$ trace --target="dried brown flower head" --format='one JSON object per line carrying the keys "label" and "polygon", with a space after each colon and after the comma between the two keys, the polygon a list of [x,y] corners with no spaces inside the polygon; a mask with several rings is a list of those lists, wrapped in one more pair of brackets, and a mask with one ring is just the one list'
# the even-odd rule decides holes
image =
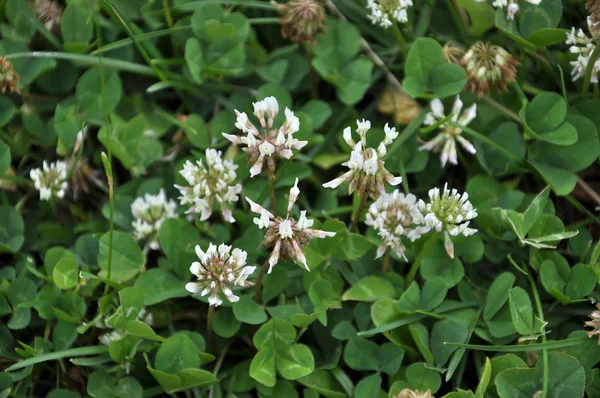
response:
{"label": "dried brown flower head", "polygon": [[448,63],[460,64],[463,57],[465,53],[465,49],[454,41],[448,41],[443,47],[443,54],[446,61]]}
{"label": "dried brown flower head", "polygon": [[420,113],[422,109],[419,103],[414,100],[403,91],[387,88],[384,92],[377,106],[379,112],[389,115],[394,115],[394,119],[397,124],[407,125],[413,121]]}
{"label": "dried brown flower head", "polygon": [[16,84],[20,81],[20,78],[16,72],[10,60],[4,56],[0,56],[0,89],[4,94],[7,90],[11,93],[20,93],[20,91]]}
{"label": "dried brown flower head", "polygon": [[273,0],[270,0],[272,4],[276,5],[281,13],[282,36],[289,39],[294,42],[310,43],[314,43],[317,35],[324,32],[326,25],[326,19],[327,15],[323,6],[319,0],[291,0],[284,4],[277,3]]}
{"label": "dried brown flower head", "polygon": [[588,25],[591,33],[594,38],[600,37],[600,0],[588,0],[585,4],[586,9],[589,15],[588,20]]}
{"label": "dried brown flower head", "polygon": [[432,395],[431,390],[424,391],[424,392],[416,390],[413,390],[406,388],[402,390],[399,393],[393,397],[396,398],[436,398]]}
{"label": "dried brown flower head", "polygon": [[55,27],[59,27],[62,21],[63,12],[64,10],[63,6],[56,1],[48,0],[34,0],[29,2],[30,6],[34,9],[34,11],[38,17],[44,24],[47,29],[51,30]]}
{"label": "dried brown flower head", "polygon": [[[597,310],[593,311],[590,315],[591,320],[586,322],[585,321],[585,326],[590,327],[593,329],[587,333],[590,338],[596,335],[600,337],[600,303],[597,303],[596,306]],[[600,341],[599,339],[599,343],[600,345]]]}
{"label": "dried brown flower head", "polygon": [[461,63],[467,73],[468,77],[466,88],[481,97],[485,94],[489,94],[490,90],[494,87],[499,91],[505,90],[507,85],[515,81],[517,73],[516,65],[520,65],[517,59],[501,47],[490,43],[486,43],[479,41],[474,44],[465,54],[462,58]]}

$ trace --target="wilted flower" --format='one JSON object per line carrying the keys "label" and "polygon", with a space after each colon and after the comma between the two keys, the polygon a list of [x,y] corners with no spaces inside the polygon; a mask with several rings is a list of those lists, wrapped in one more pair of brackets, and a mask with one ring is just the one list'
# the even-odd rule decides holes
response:
{"label": "wilted flower", "polygon": [[314,220],[306,218],[306,210],[301,211],[299,219],[297,220],[290,216],[292,208],[299,195],[298,180],[296,177],[295,185],[290,190],[287,213],[285,218],[275,216],[270,212],[251,200],[246,198],[253,212],[260,216],[253,219],[254,223],[261,229],[266,229],[265,235],[261,244],[262,246],[274,248],[269,258],[269,274],[279,260],[289,257],[297,263],[302,265],[309,270],[303,250],[303,248],[311,238],[319,238],[332,237],[337,235],[333,232],[324,231],[310,228],[314,225]]}
{"label": "wilted flower", "polygon": [[440,196],[440,188],[434,188],[429,191],[429,202],[425,203],[423,200],[419,200],[412,214],[415,223],[424,225],[429,228],[438,232],[444,232],[446,237],[445,244],[446,250],[450,257],[454,258],[454,251],[452,242],[448,235],[455,236],[459,235],[468,236],[472,235],[478,231],[476,229],[468,228],[470,221],[477,217],[477,211],[472,205],[468,199],[468,195],[465,191],[461,196],[456,189],[449,190],[446,183]]}
{"label": "wilted flower", "polygon": [[465,49],[454,41],[449,41],[444,44],[442,51],[446,62],[449,63],[460,64],[461,60],[465,53]]}
{"label": "wilted flower", "polygon": [[[466,151],[472,154],[476,153],[475,147],[467,140],[461,136],[462,129],[444,121],[439,127],[442,131],[433,139],[420,146],[419,150],[435,151],[436,152],[441,150],[440,160],[443,168],[448,161],[456,166],[457,162],[456,141],[458,141]],[[460,113],[463,107],[463,103],[457,95],[453,105],[451,121],[462,126],[467,126],[476,116],[476,104],[474,104]],[[426,115],[424,122],[425,125],[433,125],[447,116],[444,113],[444,106],[439,99],[435,99],[430,102],[431,112]]]}
{"label": "wilted flower", "polygon": [[64,12],[63,6],[56,1],[48,0],[34,0],[29,2],[39,19],[43,22],[46,28],[51,31],[55,26],[60,26],[62,20],[63,10]]}
{"label": "wilted flower", "polygon": [[588,22],[588,27],[591,33],[593,38],[598,38],[600,35],[600,0],[588,0],[585,4],[586,9],[589,13]]}
{"label": "wilted flower", "polygon": [[[584,76],[591,56],[596,47],[594,40],[586,35],[582,29],[576,30],[573,26],[571,30],[567,35],[566,45],[571,45],[569,49],[570,52],[577,55],[577,59],[569,63],[573,66],[572,73],[572,80],[575,81]],[[598,77],[600,73],[600,59],[596,59],[594,63],[593,70],[590,81],[592,83],[598,83]],[[593,33],[592,29],[593,25],[590,17],[588,17],[588,27]]]}
{"label": "wilted flower", "polygon": [[275,5],[282,14],[281,19],[282,30],[281,30],[283,38],[290,38],[293,42],[314,43],[317,35],[323,33],[325,29],[327,15],[323,6],[319,0],[289,0],[286,4],[281,4],[271,0],[271,3]]}
{"label": "wilted flower", "polygon": [[2,93],[4,93],[8,90],[10,93],[14,93],[18,94],[20,91],[16,84],[20,81],[20,79],[11,62],[8,58],[4,56],[0,56],[0,88]]}
{"label": "wilted flower", "polygon": [[380,113],[388,115],[394,115],[394,119],[397,124],[406,125],[410,123],[420,114],[422,109],[419,103],[410,97],[406,92],[397,90],[396,89],[386,88],[381,97],[377,105],[377,109]]}
{"label": "wilted flower", "polygon": [[231,223],[235,222],[230,205],[238,201],[241,190],[241,184],[233,184],[236,174],[237,165],[230,161],[222,159],[222,152],[214,149],[207,149],[205,153],[206,161],[206,168],[202,160],[197,160],[195,165],[188,160],[180,172],[190,186],[174,185],[180,192],[181,196],[179,197],[181,205],[192,205],[186,213],[200,213],[200,221],[206,220],[211,216],[215,200],[218,204],[225,220]]}
{"label": "wilted flower", "polygon": [[375,149],[366,147],[366,134],[371,126],[370,121],[363,120],[362,122],[357,120],[357,127],[356,131],[361,139],[357,144],[352,137],[352,132],[350,127],[344,128],[343,137],[346,142],[352,149],[350,160],[342,164],[350,169],[350,170],[341,176],[329,182],[323,184],[323,187],[335,189],[345,181],[349,181],[349,194],[352,194],[356,189],[359,195],[366,193],[373,199],[377,199],[380,194],[385,192],[385,181],[394,186],[399,184],[403,181],[401,177],[394,177],[390,172],[385,169],[382,158],[387,152],[386,146],[391,144],[397,137],[398,133],[394,127],[390,128],[387,123],[384,128],[385,133],[385,137],[376,150]]}
{"label": "wilted flower", "polygon": [[99,171],[94,168],[85,157],[78,158],[77,155],[83,144],[87,131],[87,127],[78,133],[72,156],[68,168],[70,169],[73,167],[69,182],[72,189],[74,199],[78,199],[81,191],[85,192],[86,194],[90,192],[90,183],[101,189],[106,190],[103,180],[100,177]]}
{"label": "wilted flower", "polygon": [[376,230],[378,235],[384,240],[378,248],[376,258],[380,257],[384,254],[388,247],[395,251],[398,256],[406,259],[404,252],[406,248],[402,241],[402,236],[414,241],[420,238],[422,234],[427,233],[430,229],[429,227],[416,225],[412,215],[416,202],[416,197],[412,194],[405,195],[396,189],[392,194],[383,193],[375,202],[370,205],[369,210],[366,216],[366,224]]}
{"label": "wilted flower", "polygon": [[232,303],[238,301],[239,297],[234,294],[231,288],[236,286],[243,287],[253,286],[252,282],[247,281],[247,277],[255,271],[256,266],[246,266],[247,252],[236,248],[232,251],[230,246],[223,244],[217,246],[211,243],[205,253],[198,244],[195,247],[195,252],[201,262],[193,262],[189,271],[197,277],[198,282],[191,282],[185,285],[186,290],[192,293],[201,293],[201,297],[211,293],[208,299],[209,305],[218,306],[222,304],[222,300],[219,294],[222,291],[226,298]]}
{"label": "wilted flower", "polygon": [[367,15],[373,24],[377,24],[386,29],[392,25],[394,20],[403,23],[408,22],[408,16],[407,12],[408,8],[413,6],[412,0],[367,0],[367,9],[371,12]]}
{"label": "wilted flower", "polygon": [[[585,322],[585,326],[590,327],[593,329],[590,331],[588,331],[588,335],[590,338],[596,335],[600,337],[600,303],[596,303],[596,307],[597,309],[592,312],[589,316],[591,320]],[[600,345],[600,341],[599,339],[599,343]]]}
{"label": "wilted flower", "polygon": [[405,388],[393,397],[396,398],[435,398],[432,394],[430,389],[424,392],[417,390],[413,390],[406,388]]}
{"label": "wilted flower", "polygon": [[[519,10],[519,0],[493,0],[492,6],[498,9],[502,9],[506,7],[507,11],[507,19],[512,20]],[[525,0],[529,3],[535,5],[539,5],[542,0]],[[484,0],[476,0],[479,2],[486,1]]]}
{"label": "wilted flower", "polygon": [[166,219],[176,217],[176,203],[172,200],[167,200],[165,192],[162,188],[158,195],[146,194],[143,198],[139,197],[135,199],[131,206],[132,215],[135,219],[132,224],[134,231],[134,237],[138,240],[146,240],[151,250],[159,250],[160,246],[158,237],[158,233],[161,225]]}
{"label": "wilted flower", "polygon": [[465,53],[461,60],[461,64],[466,70],[468,77],[466,88],[475,93],[481,98],[484,94],[489,94],[491,88],[495,87],[499,91],[506,90],[507,85],[515,81],[517,74],[516,66],[520,64],[517,59],[500,46],[494,45],[478,41]]}
{"label": "wilted flower", "polygon": [[262,134],[250,121],[246,113],[235,110],[237,117],[236,127],[247,135],[243,136],[222,133],[224,137],[233,143],[247,145],[243,150],[248,153],[248,164],[253,164],[250,170],[251,178],[261,173],[265,162],[268,173],[273,177],[275,170],[275,160],[279,158],[290,159],[293,154],[292,149],[299,150],[306,145],[308,141],[300,141],[294,138],[293,134],[299,131],[299,120],[292,111],[286,108],[285,113],[286,118],[283,124],[277,129],[273,128],[274,119],[279,111],[279,105],[275,97],[268,97],[253,104],[254,108],[254,115],[259,119],[262,130]]}
{"label": "wilted flower", "polygon": [[53,197],[58,198],[63,198],[68,187],[67,176],[67,164],[63,161],[59,161],[48,164],[45,160],[42,168],[35,168],[30,171],[30,178],[33,180],[35,188],[40,192],[40,200],[49,200]]}

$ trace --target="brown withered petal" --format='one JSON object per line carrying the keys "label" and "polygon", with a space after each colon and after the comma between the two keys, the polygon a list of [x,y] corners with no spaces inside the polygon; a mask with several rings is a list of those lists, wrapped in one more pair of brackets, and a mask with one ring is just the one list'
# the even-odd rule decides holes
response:
{"label": "brown withered petal", "polygon": [[466,70],[468,76],[466,87],[469,91],[474,92],[480,97],[488,94],[493,87],[500,92],[506,89],[507,85],[515,81],[517,74],[516,66],[520,65],[518,59],[499,46],[479,41],[474,44],[465,54],[461,60],[461,64]]}
{"label": "brown withered petal", "polygon": [[6,57],[0,55],[0,89],[2,93],[6,93],[7,89],[11,93],[19,94],[20,91],[17,84],[20,80],[20,78],[16,72],[10,60]]}
{"label": "brown withered petal", "polygon": [[62,21],[63,12],[64,10],[63,6],[56,1],[48,0],[31,0],[29,3],[40,20],[44,24],[47,29],[52,31],[54,27],[59,27]]}
{"label": "brown withered petal", "polygon": [[436,398],[432,395],[431,390],[423,391],[413,390],[406,388],[405,388],[393,397],[396,398]]}
{"label": "brown withered petal", "polygon": [[419,103],[414,100],[405,93],[392,89],[386,88],[377,106],[379,113],[393,115],[397,124],[406,125],[412,122],[420,113],[422,108]]}
{"label": "brown withered petal", "polygon": [[[585,326],[592,328],[592,330],[588,331],[588,335],[590,338],[594,336],[599,336],[599,339],[600,337],[600,303],[597,303],[596,306],[597,309],[590,314],[590,321],[585,322]],[[600,339],[599,340],[599,345],[600,343]]]}
{"label": "brown withered petal", "polygon": [[106,188],[103,181],[100,177],[100,173],[92,167],[86,158],[80,158],[77,162],[70,179],[74,199],[78,199],[82,192],[89,194],[92,185],[101,190],[106,191]]}
{"label": "brown withered petal", "polygon": [[271,0],[272,4],[276,5],[281,13],[282,36],[289,39],[294,42],[310,43],[314,43],[317,35],[323,33],[325,29],[327,15],[323,6],[319,0],[291,0],[284,4],[280,4]]}
{"label": "brown withered petal", "polygon": [[454,41],[448,41],[443,47],[443,54],[446,62],[451,63],[460,64],[461,60],[465,53],[465,49]]}

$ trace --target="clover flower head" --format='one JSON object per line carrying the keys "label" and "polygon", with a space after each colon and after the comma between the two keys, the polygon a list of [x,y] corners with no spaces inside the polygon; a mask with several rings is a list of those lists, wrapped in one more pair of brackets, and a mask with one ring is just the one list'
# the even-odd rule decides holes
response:
{"label": "clover flower head", "polygon": [[360,121],[357,120],[357,127],[356,132],[361,139],[356,143],[352,137],[351,127],[347,127],[343,132],[343,136],[346,143],[352,148],[350,159],[346,162],[342,164],[350,170],[341,176],[329,182],[323,184],[323,187],[335,189],[345,181],[349,181],[349,194],[352,194],[356,189],[359,195],[367,194],[373,199],[377,199],[379,195],[385,192],[386,181],[393,186],[400,184],[402,181],[402,177],[394,177],[390,172],[385,169],[384,162],[381,158],[387,153],[386,146],[390,145],[398,136],[396,129],[386,124],[384,128],[385,136],[377,148],[377,149],[366,147],[366,136],[371,126],[371,122],[366,120]]}
{"label": "clover flower head", "polygon": [[477,210],[472,205],[468,199],[468,195],[466,192],[461,195],[456,189],[449,190],[446,183],[441,194],[439,188],[434,188],[429,191],[429,200],[426,204],[423,200],[419,200],[413,211],[412,215],[415,222],[437,232],[444,232],[445,236],[445,247],[450,257],[454,258],[454,250],[452,242],[448,235],[453,236],[463,235],[468,236],[475,234],[477,230],[468,227],[471,221],[478,216]]}
{"label": "clover flower head", "polygon": [[435,398],[432,394],[430,389],[426,390],[427,391],[412,390],[408,388],[405,388],[393,397],[396,398]]}
{"label": "clover flower head", "polygon": [[[436,152],[441,150],[440,160],[443,168],[449,162],[455,165],[459,162],[457,160],[456,141],[458,141],[465,150],[472,154],[476,153],[475,147],[461,135],[463,130],[447,122],[443,122],[439,127],[441,131],[436,137],[420,146],[419,150],[435,151]],[[451,121],[466,127],[476,116],[477,105],[474,104],[460,113],[463,107],[463,103],[457,95],[453,105]],[[425,125],[433,125],[447,116],[444,113],[444,106],[439,99],[435,99],[430,102],[431,112],[426,115],[424,122]]]}
{"label": "clover flower head", "polygon": [[193,294],[198,293],[204,296],[210,293],[208,299],[209,305],[217,307],[223,303],[219,293],[222,292],[226,299],[233,303],[239,301],[239,297],[233,293],[232,288],[237,287],[244,287],[253,286],[252,282],[247,281],[248,276],[255,272],[256,266],[246,266],[247,254],[245,251],[225,245],[224,243],[217,246],[211,243],[205,253],[198,244],[195,247],[195,251],[200,261],[196,261],[191,264],[190,271],[197,278],[197,282],[191,282],[185,285],[186,290]]}
{"label": "clover flower head", "polygon": [[235,110],[237,117],[235,125],[244,134],[240,135],[222,133],[225,138],[237,145],[246,145],[243,149],[248,155],[248,164],[252,166],[250,170],[251,177],[260,174],[266,166],[269,175],[274,175],[275,169],[275,161],[280,158],[291,159],[294,150],[299,150],[309,142],[296,139],[293,134],[299,131],[300,125],[299,120],[289,108],[285,109],[285,120],[279,128],[273,128],[274,119],[279,112],[279,105],[275,97],[267,97],[260,101],[253,103],[254,113],[260,123],[261,131],[250,121],[246,113]]}
{"label": "clover flower head", "polygon": [[[590,320],[585,322],[585,326],[590,327],[593,329],[589,331],[588,330],[588,335],[590,338],[596,335],[600,337],[600,303],[596,303],[596,307],[597,309],[592,312],[589,316]],[[599,343],[600,345],[600,341],[599,339]]]}
{"label": "clover flower head", "polygon": [[463,57],[465,53],[465,49],[456,42],[451,40],[445,43],[443,47],[443,54],[446,62],[449,63],[460,64]]}
{"label": "clover flower head", "polygon": [[282,14],[280,19],[282,27],[281,31],[284,38],[289,38],[292,42],[314,43],[317,35],[325,31],[327,15],[323,6],[319,0],[289,0],[286,4],[281,4],[271,0],[271,3],[275,5]]}
{"label": "clover flower head", "polygon": [[[575,81],[585,76],[586,70],[593,52],[596,46],[593,39],[600,36],[600,21],[596,22],[592,22],[592,18],[588,16],[588,27],[592,34],[592,38],[588,37],[586,33],[581,29],[577,30],[573,27],[567,35],[567,39],[565,43],[570,46],[569,51],[577,57],[575,61],[570,62],[573,68],[571,73],[572,75],[572,80]],[[592,74],[590,79],[591,83],[598,83],[600,72],[600,59],[597,59],[594,64]]]}
{"label": "clover flower head", "polygon": [[146,194],[142,197],[137,197],[131,205],[131,210],[134,220],[132,224],[134,231],[134,238],[138,240],[145,240],[151,250],[159,250],[160,246],[158,236],[158,232],[162,224],[166,219],[176,217],[176,202],[172,200],[168,200],[163,189],[156,195]]}
{"label": "clover flower head", "polygon": [[[494,0],[492,4],[494,8],[500,9],[507,8],[507,19],[512,20],[519,11],[519,0]],[[539,5],[542,0],[525,0],[529,3],[535,5]],[[479,2],[486,1],[484,0],[476,0]]]}
{"label": "clover flower head", "polygon": [[394,21],[402,23],[408,22],[408,8],[413,6],[412,0],[368,0],[366,6],[369,13],[367,16],[374,25],[379,25],[383,28],[386,29],[393,25]]}
{"label": "clover flower head", "polygon": [[469,49],[463,56],[460,62],[465,69],[468,77],[466,88],[475,93],[481,98],[493,88],[500,92],[506,90],[508,84],[512,83],[516,80],[517,72],[516,66],[520,65],[517,59],[503,48],[499,46],[479,41],[472,45]]}
{"label": "clover flower head", "polygon": [[20,79],[12,63],[8,58],[4,56],[0,56],[0,90],[3,94],[7,92],[19,94],[20,91],[17,85]]}
{"label": "clover flower head", "polygon": [[290,190],[287,212],[285,218],[276,216],[248,198],[246,198],[253,212],[260,216],[253,219],[254,223],[261,229],[266,229],[265,234],[261,246],[272,248],[272,251],[268,261],[269,265],[268,273],[271,273],[272,269],[280,260],[289,257],[297,263],[302,265],[309,271],[306,258],[303,252],[303,247],[307,245],[310,239],[315,238],[335,237],[335,233],[312,228],[314,220],[307,218],[305,210],[300,211],[300,216],[297,220],[290,215],[294,204],[298,197],[300,192],[298,188],[298,179],[296,178],[295,184]]}
{"label": "clover flower head", "polygon": [[231,223],[235,222],[232,213],[232,205],[239,200],[239,195],[242,189],[241,184],[235,184],[237,165],[228,160],[223,160],[221,151],[213,149],[207,149],[205,155],[206,164],[201,160],[197,160],[195,164],[187,160],[180,173],[187,182],[187,186],[174,185],[180,192],[181,196],[179,197],[181,205],[191,205],[187,213],[200,213],[200,221],[207,220],[212,214],[214,203],[218,204],[225,220]]}
{"label": "clover flower head", "polygon": [[589,16],[587,21],[588,23],[588,27],[591,33],[593,38],[597,38],[600,37],[600,1],[596,0],[589,0],[585,3],[585,7],[588,12]]}
{"label": "clover flower head", "polygon": [[412,241],[419,239],[422,234],[429,232],[430,228],[425,226],[419,226],[413,218],[413,214],[417,199],[412,193],[406,195],[395,189],[391,194],[385,193],[380,196],[375,202],[370,205],[366,218],[365,223],[374,229],[383,240],[377,251],[376,258],[380,257],[384,254],[388,247],[406,261],[405,251],[406,249],[402,240],[403,236]]}
{"label": "clover flower head", "polygon": [[40,200],[49,200],[52,198],[63,198],[68,187],[67,176],[67,164],[63,161],[59,161],[48,164],[45,160],[42,168],[35,168],[30,171],[30,177],[34,183],[35,188],[40,192]]}

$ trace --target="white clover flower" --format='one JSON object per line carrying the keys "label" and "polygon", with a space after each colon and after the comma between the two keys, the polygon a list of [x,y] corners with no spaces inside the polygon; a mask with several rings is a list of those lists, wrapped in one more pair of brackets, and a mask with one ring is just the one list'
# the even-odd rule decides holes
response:
{"label": "white clover flower", "polygon": [[192,205],[186,213],[199,213],[201,222],[211,217],[214,203],[218,204],[225,220],[231,223],[236,222],[232,215],[231,205],[238,201],[242,189],[241,184],[235,184],[237,165],[228,160],[223,160],[221,151],[213,149],[207,149],[205,154],[206,160],[206,167],[202,160],[197,160],[195,165],[187,160],[180,173],[186,180],[189,186],[174,185],[181,192],[180,205]]}
{"label": "white clover flower", "polygon": [[[519,0],[495,0],[492,2],[492,6],[497,9],[501,9],[505,8],[507,9],[506,14],[508,20],[513,20],[515,16],[519,10]],[[542,0],[525,0],[529,3],[535,5],[539,5]],[[486,0],[476,0],[478,2],[482,2]]]}
{"label": "white clover flower", "polygon": [[258,225],[261,229],[266,228],[265,235],[261,245],[267,247],[272,247],[273,250],[269,258],[269,274],[273,267],[278,263],[280,259],[284,259],[288,256],[297,263],[303,265],[306,269],[310,271],[307,264],[303,249],[310,239],[317,238],[333,237],[336,233],[321,230],[313,229],[314,220],[306,218],[306,211],[302,211],[299,219],[297,220],[290,216],[293,205],[297,199],[300,192],[298,188],[298,179],[296,178],[295,184],[290,190],[287,213],[285,218],[275,216],[270,212],[248,198],[246,198],[253,212],[260,215],[260,218],[254,218],[254,223]]}
{"label": "white clover flower", "polygon": [[121,340],[124,336],[124,332],[116,331],[118,330],[113,330],[113,331],[106,333],[103,334],[98,337],[99,342],[104,345],[109,345],[111,342]]}
{"label": "white clover flower", "polygon": [[35,168],[30,171],[30,177],[34,183],[35,188],[40,192],[40,200],[49,200],[52,198],[63,198],[68,187],[67,176],[67,165],[64,161],[59,161],[48,164],[45,160],[42,168]]}
{"label": "white clover flower", "polygon": [[366,6],[369,13],[367,17],[371,20],[372,24],[381,26],[382,28],[386,29],[393,25],[394,20],[401,23],[405,23],[408,22],[408,14],[407,12],[408,8],[413,6],[412,0],[368,0]]}
{"label": "white clover flower", "polygon": [[[571,73],[572,75],[572,80],[575,81],[585,76],[586,70],[593,52],[596,46],[593,39],[587,36],[582,29],[576,30],[573,26],[571,30],[567,35],[567,39],[565,43],[570,46],[569,51],[577,56],[576,60],[570,62],[573,68]],[[598,78],[600,74],[600,59],[596,59],[594,64],[590,82],[593,83],[598,83]],[[590,31],[595,32],[598,28],[592,24],[592,20],[588,16],[588,27]]]}
{"label": "white clover flower", "polygon": [[204,296],[210,293],[208,300],[210,306],[220,306],[223,302],[218,293],[223,292],[228,301],[233,303],[239,301],[239,297],[233,293],[232,288],[236,287],[249,287],[254,283],[247,281],[248,276],[255,272],[256,266],[246,266],[247,252],[236,248],[231,251],[231,247],[224,244],[217,246],[211,243],[205,253],[198,244],[195,247],[195,251],[200,261],[193,262],[190,268],[190,272],[197,277],[197,282],[191,282],[185,285],[186,290],[193,294],[198,293]]}
{"label": "white clover flower", "polygon": [[419,226],[416,219],[415,221],[412,215],[415,209],[417,198],[412,194],[405,195],[398,190],[394,190],[391,194],[385,193],[380,196],[375,202],[370,205],[366,218],[365,223],[374,229],[383,240],[377,251],[376,258],[382,257],[389,246],[399,257],[403,257],[406,262],[405,252],[406,248],[402,240],[402,235],[413,242],[431,229],[426,226]]}
{"label": "white clover flower", "polygon": [[308,142],[298,140],[292,136],[299,130],[300,122],[292,110],[285,109],[285,120],[279,128],[273,128],[274,119],[279,112],[279,105],[275,97],[267,97],[253,104],[254,114],[260,122],[262,132],[250,122],[246,113],[235,110],[237,116],[236,127],[242,131],[245,135],[238,135],[222,133],[224,137],[236,145],[241,144],[246,145],[243,149],[248,155],[248,164],[253,166],[250,169],[251,178],[261,173],[265,167],[271,176],[275,171],[275,160],[281,158],[288,159],[292,157],[293,151],[303,148]]}
{"label": "white clover flower", "polygon": [[347,127],[343,133],[344,140],[352,149],[350,159],[342,165],[349,167],[349,171],[337,178],[324,184],[323,187],[334,189],[347,180],[349,183],[349,195],[357,190],[359,195],[366,193],[375,200],[381,194],[385,192],[385,186],[386,182],[394,186],[399,184],[403,181],[401,177],[394,177],[390,172],[385,169],[384,162],[381,158],[385,155],[387,151],[386,146],[391,144],[398,135],[395,128],[390,128],[387,123],[384,128],[385,133],[385,137],[376,149],[366,147],[366,135],[371,126],[371,122],[363,120],[362,122],[357,120],[357,133],[360,137],[360,141],[356,143],[352,138],[351,128]]}
{"label": "white clover flower", "polygon": [[172,200],[167,200],[165,192],[162,188],[157,195],[147,194],[143,197],[139,197],[135,199],[131,206],[131,210],[134,220],[132,224],[134,231],[134,238],[137,240],[145,240],[151,250],[159,250],[160,246],[158,236],[158,232],[163,222],[167,219],[176,217],[176,202]]}
{"label": "white clover flower", "polygon": [[468,199],[468,195],[466,192],[461,195],[456,189],[449,190],[446,183],[441,194],[439,188],[434,188],[429,191],[429,200],[426,204],[423,200],[419,200],[413,211],[412,215],[414,222],[437,232],[444,232],[446,237],[445,244],[446,250],[451,257],[454,258],[454,251],[452,243],[448,235],[455,236],[459,235],[468,236],[475,234],[477,229],[468,228],[470,221],[477,217],[477,211],[472,205]]}
{"label": "white clover flower", "polygon": [[[448,122],[444,122],[439,127],[442,131],[433,139],[420,146],[418,150],[437,151],[441,151],[440,159],[443,168],[449,162],[455,165],[457,164],[456,140],[458,141],[465,150],[472,154],[476,153],[475,147],[467,140],[461,136],[462,129],[449,124]],[[455,123],[466,126],[476,117],[476,103],[460,113],[464,104],[457,95],[452,110],[453,116],[449,119]],[[431,112],[427,114],[423,124],[427,125],[434,125],[437,121],[446,117],[443,104],[439,99],[433,99],[430,104]]]}

